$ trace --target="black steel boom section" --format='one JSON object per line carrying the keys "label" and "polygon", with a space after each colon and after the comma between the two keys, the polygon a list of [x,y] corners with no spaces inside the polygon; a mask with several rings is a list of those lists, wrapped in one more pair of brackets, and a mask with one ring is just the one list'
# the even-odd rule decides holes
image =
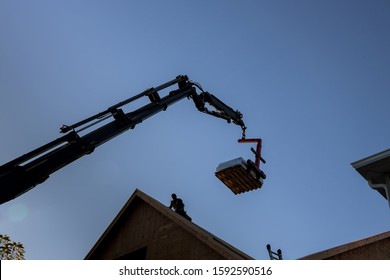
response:
{"label": "black steel boom section", "polygon": [[[0,204],[4,203],[15,198],[46,180],[51,174],[83,156],[91,153],[99,146],[129,129],[133,129],[138,124],[161,111],[165,110],[171,105],[184,98],[192,98],[199,111],[227,120],[241,126],[244,138],[246,128],[240,112],[232,109],[214,96],[207,92],[203,91],[199,85],[190,81],[187,76],[181,75],[172,80],[157,87],[146,90],[141,93],[116,104],[104,111],[72,125],[65,125],[60,129],[62,133],[68,133],[63,136],[5,164],[0,167]],[[148,97],[150,102],[142,107],[129,113],[124,113],[121,107],[143,97]],[[99,123],[113,117],[112,121],[82,136],[78,133]],[[159,91],[174,85],[178,85],[177,89],[170,91],[165,97],[160,97]],[[205,106],[208,104],[217,110],[210,110]],[[201,90],[200,94],[196,93],[196,88]]]}

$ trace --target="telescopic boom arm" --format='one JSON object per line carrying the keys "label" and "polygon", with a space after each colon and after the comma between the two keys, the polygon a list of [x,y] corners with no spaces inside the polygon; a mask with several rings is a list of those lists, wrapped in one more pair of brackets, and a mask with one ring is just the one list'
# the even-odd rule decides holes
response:
{"label": "telescopic boom arm", "polygon": [[[85,155],[92,153],[95,148],[124,132],[134,127],[148,118],[166,109],[171,105],[185,98],[191,98],[199,111],[221,118],[240,126],[244,138],[246,128],[240,112],[232,109],[210,93],[203,91],[199,85],[190,81],[187,76],[181,75],[172,80],[157,87],[148,89],[141,93],[114,105],[104,111],[72,125],[65,125],[61,127],[61,133],[66,133],[65,135],[5,164],[0,167],[0,204],[4,203],[17,197],[43,182],[53,173]],[[143,97],[148,97],[150,102],[142,107],[131,112],[124,113],[121,107]],[[82,136],[78,135],[80,132],[110,118],[114,120]],[[165,97],[160,97],[159,91],[177,84],[177,89],[170,91]],[[212,107],[216,110],[208,110],[207,105]],[[196,88],[201,90],[200,94],[196,93]]]}

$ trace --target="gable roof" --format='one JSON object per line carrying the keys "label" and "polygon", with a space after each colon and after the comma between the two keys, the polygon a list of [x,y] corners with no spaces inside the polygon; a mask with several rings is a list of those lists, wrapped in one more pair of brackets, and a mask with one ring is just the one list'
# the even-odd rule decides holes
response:
{"label": "gable roof", "polygon": [[349,251],[360,248],[364,246],[369,245],[382,240],[390,238],[390,231],[388,231],[383,233],[372,236],[359,240],[352,242],[339,246],[322,251],[300,258],[300,260],[323,260],[329,258],[331,258],[346,252]]}
{"label": "gable roof", "polygon": [[253,258],[231,245],[204,229],[174,212],[168,207],[138,189],[136,189],[132,195],[122,208],[114,219],[86,256],[85,259],[91,259],[95,253],[102,245],[111,231],[119,221],[126,218],[124,214],[125,212],[132,211],[138,204],[140,200],[146,203],[160,213],[170,220],[185,231],[211,248],[227,259],[253,259]]}

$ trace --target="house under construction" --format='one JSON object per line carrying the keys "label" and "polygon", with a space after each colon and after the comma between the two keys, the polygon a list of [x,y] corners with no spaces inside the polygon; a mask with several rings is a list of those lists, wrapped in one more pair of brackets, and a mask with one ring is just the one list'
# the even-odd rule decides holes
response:
{"label": "house under construction", "polygon": [[169,208],[141,191],[137,188],[130,198],[84,259],[96,259],[105,260],[122,259],[189,260],[230,260],[249,260],[253,258],[229,244],[202,228],[176,213]]}

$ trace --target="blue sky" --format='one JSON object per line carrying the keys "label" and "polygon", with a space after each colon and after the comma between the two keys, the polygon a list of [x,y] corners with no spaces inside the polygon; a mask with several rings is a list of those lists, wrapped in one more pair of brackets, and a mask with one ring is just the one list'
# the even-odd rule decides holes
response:
{"label": "blue sky", "polygon": [[27,259],[83,259],[88,252],[136,188],[168,205],[173,192],[183,199],[194,222],[257,259],[268,259],[266,244],[282,249],[285,259],[293,259],[389,230],[390,214],[387,202],[349,165],[355,161],[389,148],[390,54],[390,5],[388,1],[171,1],[16,1],[0,0],[0,125],[1,129],[0,160],[3,164],[60,136],[59,129],[63,124],[72,124],[144,90],[185,74],[232,107],[242,112],[248,128],[247,138],[263,138],[263,156],[268,162],[262,168],[268,176],[262,189],[236,196],[213,175],[219,163],[238,157],[253,158],[249,145],[239,144],[240,128],[197,111],[191,100],[182,101],[100,147],[93,153],[56,172],[44,183],[18,198],[0,206],[0,232],[25,245]]}

